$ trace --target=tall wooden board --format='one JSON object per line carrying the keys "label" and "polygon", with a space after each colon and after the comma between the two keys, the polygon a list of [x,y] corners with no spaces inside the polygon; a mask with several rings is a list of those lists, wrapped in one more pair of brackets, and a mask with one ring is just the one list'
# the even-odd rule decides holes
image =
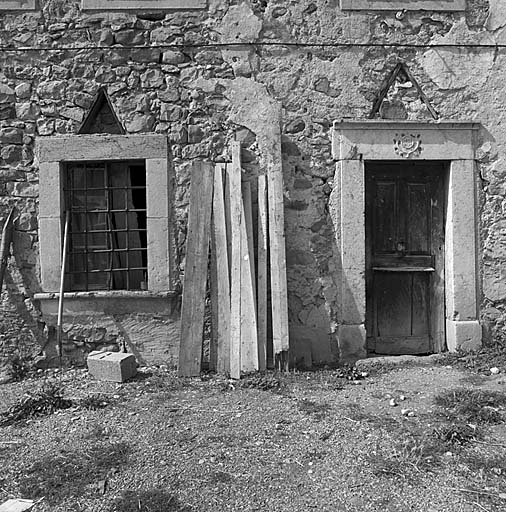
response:
{"label": "tall wooden board", "polygon": [[206,162],[194,162],[192,168],[186,251],[185,273],[183,283],[183,293],[181,319],[181,330],[178,371],[180,376],[198,376],[201,370],[202,344],[208,260],[211,217],[211,209],[213,194],[213,169],[211,164]]}
{"label": "tall wooden board", "polygon": [[258,370],[258,351],[256,314],[255,283],[252,213],[251,200],[251,188],[249,182],[243,182],[242,187],[241,252],[242,257],[241,268],[241,371],[246,373]]}
{"label": "tall wooden board", "polygon": [[288,370],[288,358],[289,340],[287,294],[284,214],[283,176],[281,150],[281,135],[278,125],[272,135],[272,141],[270,149],[270,154],[265,156],[267,163],[269,239],[270,250],[271,301],[272,305],[272,321],[273,349],[276,365],[279,369]]}
{"label": "tall wooden board", "polygon": [[262,371],[266,369],[267,351],[267,292],[268,276],[267,271],[268,241],[266,182],[266,176],[261,174],[258,178],[258,226],[257,259],[257,321],[258,343],[258,351],[259,369]]}
{"label": "tall wooden board", "polygon": [[211,241],[211,294],[212,316],[212,330],[211,367],[221,374],[229,373],[230,369],[230,293],[229,264],[224,193],[223,173],[225,172],[225,164],[216,164],[214,171],[214,184]]}
{"label": "tall wooden board", "polygon": [[232,142],[232,164],[227,166],[228,187],[230,210],[231,252],[231,281],[230,285],[231,289],[230,344],[230,377],[236,379],[240,379],[241,367],[241,278],[242,270],[241,232],[242,216],[241,183],[240,142]]}

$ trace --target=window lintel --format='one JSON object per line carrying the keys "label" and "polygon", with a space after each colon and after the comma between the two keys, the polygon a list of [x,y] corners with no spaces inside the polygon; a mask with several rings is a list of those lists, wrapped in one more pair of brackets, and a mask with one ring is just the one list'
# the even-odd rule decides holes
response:
{"label": "window lintel", "polygon": [[203,9],[207,7],[207,0],[142,0],[138,1],[132,0],[108,0],[105,2],[102,0],[81,0],[81,9],[84,11],[108,11],[123,10],[121,11],[135,10],[136,12],[143,11],[170,10],[178,10]]}
{"label": "window lintel", "polygon": [[40,162],[56,162],[106,160],[166,159],[168,154],[168,142],[166,136],[154,134],[134,135],[85,134],[79,135],[70,135],[39,138],[37,142],[37,154]]}
{"label": "window lintel", "polygon": [[2,0],[0,3],[0,11],[22,11],[35,10],[36,5],[35,4],[35,0]]}
{"label": "window lintel", "polygon": [[340,0],[340,6],[342,10],[364,10],[373,11],[377,10],[390,11],[400,11],[404,10],[411,11],[417,10],[446,11],[466,11],[466,0]]}

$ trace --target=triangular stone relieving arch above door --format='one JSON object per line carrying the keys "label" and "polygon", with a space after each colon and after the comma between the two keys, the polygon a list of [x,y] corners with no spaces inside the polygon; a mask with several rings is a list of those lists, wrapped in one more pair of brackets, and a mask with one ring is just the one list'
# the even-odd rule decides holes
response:
{"label": "triangular stone relieving arch above door", "polygon": [[342,361],[353,361],[367,356],[365,319],[366,313],[365,253],[365,170],[367,162],[384,161],[428,160],[448,162],[446,219],[445,224],[445,317],[446,343],[448,350],[475,350],[481,346],[481,328],[478,318],[478,302],[477,291],[478,275],[476,259],[477,249],[476,216],[475,143],[479,123],[449,121],[429,122],[373,120],[335,121],[332,136],[332,154],[337,163],[333,189],[329,201],[329,209],[334,226],[340,259],[338,271],[340,278],[340,316],[337,322],[340,357]]}
{"label": "triangular stone relieving arch above door", "polygon": [[405,63],[399,62],[393,69],[388,77],[383,83],[377,95],[371,111],[369,115],[369,119],[374,119],[378,117],[382,105],[390,90],[398,79],[404,78],[405,81],[410,81],[415,88],[420,99],[434,120],[439,120],[439,113],[434,108],[416,80]]}
{"label": "triangular stone relieving arch above door", "polygon": [[98,91],[89,110],[77,132],[79,134],[96,134],[100,133],[120,135],[124,135],[126,132],[116,113],[107,93],[105,87],[101,87]]}

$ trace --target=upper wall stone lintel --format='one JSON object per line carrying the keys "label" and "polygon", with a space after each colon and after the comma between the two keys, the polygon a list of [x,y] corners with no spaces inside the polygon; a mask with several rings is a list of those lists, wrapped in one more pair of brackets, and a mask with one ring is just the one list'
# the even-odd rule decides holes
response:
{"label": "upper wall stone lintel", "polygon": [[74,135],[44,137],[38,138],[36,144],[36,152],[39,162],[51,162],[93,160],[153,159],[166,159],[168,154],[168,140],[166,136],[157,134],[124,135],[85,134],[81,135]]}
{"label": "upper wall stone lintel", "polygon": [[466,8],[466,0],[378,0],[341,0],[340,4],[341,10],[368,10],[366,11],[376,10],[380,11],[385,10],[389,11],[402,10],[422,10],[445,11],[464,11]]}
{"label": "upper wall stone lintel", "polygon": [[334,122],[332,136],[332,155],[335,160],[458,160],[474,160],[475,134],[480,127],[480,123],[465,121],[439,121],[433,122],[413,121],[357,120],[339,120]]}

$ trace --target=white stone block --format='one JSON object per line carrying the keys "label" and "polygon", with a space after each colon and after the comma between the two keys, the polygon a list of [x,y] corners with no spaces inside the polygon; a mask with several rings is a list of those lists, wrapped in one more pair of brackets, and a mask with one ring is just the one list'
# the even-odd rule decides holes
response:
{"label": "white stone block", "polygon": [[88,370],[96,379],[117,382],[123,382],[135,376],[137,370],[137,366],[134,354],[115,352],[100,352],[94,351],[89,354],[87,360]]}
{"label": "white stone block", "polygon": [[482,342],[482,328],[478,320],[470,321],[459,321],[447,320],[447,344],[449,352],[454,352],[458,350],[467,351],[473,351],[481,348]]}

